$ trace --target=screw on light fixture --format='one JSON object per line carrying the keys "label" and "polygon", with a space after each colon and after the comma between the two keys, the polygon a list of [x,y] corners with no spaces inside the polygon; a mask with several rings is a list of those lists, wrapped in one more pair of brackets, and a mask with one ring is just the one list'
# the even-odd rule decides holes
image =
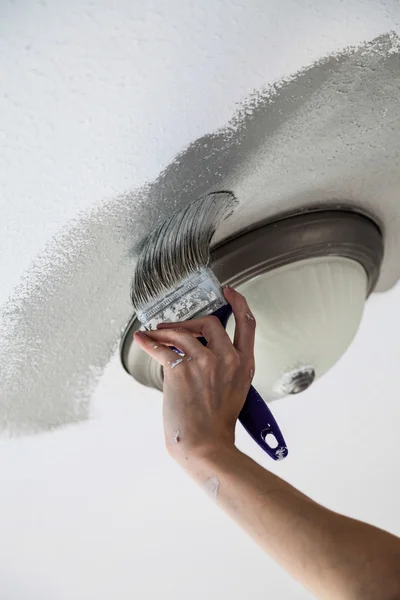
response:
{"label": "screw on light fixture", "polygon": [[275,384],[274,389],[276,392],[283,396],[290,395],[294,395],[304,391],[312,384],[315,378],[315,371],[313,367],[306,366],[308,367],[302,367],[284,374],[282,378]]}

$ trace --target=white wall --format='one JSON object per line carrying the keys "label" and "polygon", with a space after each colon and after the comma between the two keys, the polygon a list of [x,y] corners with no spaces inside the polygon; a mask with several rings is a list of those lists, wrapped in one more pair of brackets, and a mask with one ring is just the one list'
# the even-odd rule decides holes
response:
{"label": "white wall", "polygon": [[[41,268],[47,278],[57,270],[45,245],[75,218],[78,243],[83,240],[80,212],[152,181],[187,144],[225,124],[238,106],[251,92],[291,74],[325,55],[399,28],[400,10],[396,2],[257,2],[129,2],[3,2],[1,8],[0,67],[4,84],[1,96],[0,195],[0,303],[14,297],[22,275],[40,251],[44,252]],[[136,385],[121,369],[116,356],[109,363],[94,394],[89,421],[32,437],[5,439],[0,441],[0,587],[5,600],[28,598],[52,599],[155,598],[208,598],[282,595],[285,599],[308,597],[239,531],[172,464],[163,450],[159,395]],[[396,481],[400,458],[396,437],[400,415],[396,382],[400,325],[396,315],[400,291],[399,287],[371,299],[357,340],[340,364],[305,395],[273,405],[292,452],[287,462],[272,466],[241,433],[238,442],[251,454],[322,503],[400,533],[396,508],[400,503],[400,489]],[[128,263],[117,269],[108,252],[101,248],[83,307],[89,302],[99,321],[73,321],[66,305],[63,324],[50,312],[39,315],[34,339],[24,342],[24,362],[14,372],[1,372],[2,430],[7,433],[7,416],[15,423],[15,407],[37,417],[34,407],[41,406],[40,389],[55,408],[69,383],[57,386],[74,355],[85,357],[81,372],[90,369],[92,355],[79,350],[99,345],[105,363],[119,323],[109,326],[114,301],[117,321],[130,311],[126,298]],[[42,367],[29,370],[28,363],[43,338],[49,346],[53,335],[57,342],[48,373]],[[102,289],[95,286],[102,265],[114,273],[115,296],[105,312],[101,303]],[[73,288],[83,257],[62,246]],[[4,340],[10,325],[3,310],[2,333]],[[26,304],[21,289],[16,296],[22,311]],[[21,393],[12,399],[10,380]],[[60,366],[57,362],[62,347],[67,350]],[[76,294],[74,309],[79,313],[79,298]],[[398,115],[389,115],[395,128]],[[140,205],[135,213],[140,223]]]}

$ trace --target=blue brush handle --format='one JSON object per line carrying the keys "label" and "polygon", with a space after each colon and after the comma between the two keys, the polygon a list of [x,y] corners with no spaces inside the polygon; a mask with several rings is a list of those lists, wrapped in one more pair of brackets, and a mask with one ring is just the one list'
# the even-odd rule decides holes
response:
{"label": "blue brush handle", "polygon": [[[275,460],[281,460],[287,456],[288,450],[283,436],[278,425],[269,408],[253,386],[251,386],[244,405],[239,415],[239,421],[248,433],[253,439],[269,456]],[[213,313],[220,321],[222,325],[226,328],[228,320],[232,313],[231,305],[227,304],[222,307]],[[265,439],[267,434],[273,434],[277,443],[274,447],[269,445]],[[203,338],[199,339],[205,346],[208,342]]]}

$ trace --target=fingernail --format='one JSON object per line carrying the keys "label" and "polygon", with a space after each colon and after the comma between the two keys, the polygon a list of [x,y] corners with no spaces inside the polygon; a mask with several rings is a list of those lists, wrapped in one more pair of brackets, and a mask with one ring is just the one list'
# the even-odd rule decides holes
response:
{"label": "fingernail", "polygon": [[232,287],[228,285],[224,286],[224,291],[226,291],[230,292],[232,289]]}

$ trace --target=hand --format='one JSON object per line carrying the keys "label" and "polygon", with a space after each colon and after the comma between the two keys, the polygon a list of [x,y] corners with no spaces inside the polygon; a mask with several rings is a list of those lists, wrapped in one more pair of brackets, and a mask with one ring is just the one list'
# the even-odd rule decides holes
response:
{"label": "hand", "polygon": [[[233,344],[218,319],[212,316],[181,323],[168,323],[160,325],[157,331],[135,333],[135,340],[142,349],[164,367],[164,400],[163,411],[164,429],[167,448],[171,455],[180,462],[185,461],[189,454],[212,452],[223,444],[233,447],[236,421],[243,406],[254,375],[254,355],[255,321],[245,298],[240,294],[231,288],[225,288],[224,292],[227,301],[231,304],[235,320],[235,334]],[[206,348],[196,338],[202,336],[208,341]],[[182,352],[182,357],[169,347],[173,346]]]}

